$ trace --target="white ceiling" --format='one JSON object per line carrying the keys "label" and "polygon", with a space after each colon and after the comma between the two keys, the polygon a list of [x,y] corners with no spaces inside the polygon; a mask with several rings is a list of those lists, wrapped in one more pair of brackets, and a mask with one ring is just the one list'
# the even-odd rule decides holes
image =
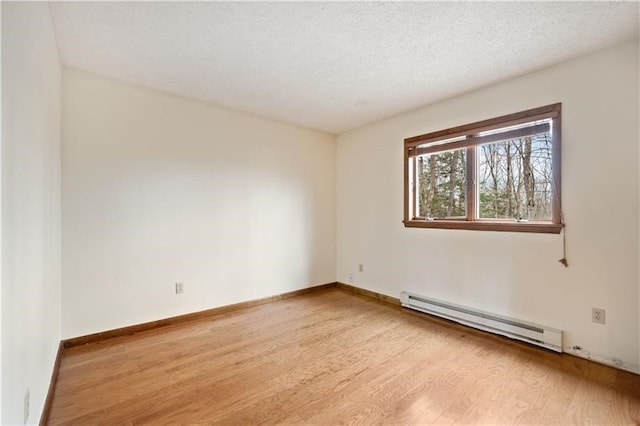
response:
{"label": "white ceiling", "polygon": [[335,2],[277,3],[255,2],[193,2],[183,3],[149,2],[110,3],[86,2],[53,2],[51,8],[59,50],[65,65],[148,87],[213,102],[217,104],[316,129],[337,133],[592,51],[638,37],[638,2]]}

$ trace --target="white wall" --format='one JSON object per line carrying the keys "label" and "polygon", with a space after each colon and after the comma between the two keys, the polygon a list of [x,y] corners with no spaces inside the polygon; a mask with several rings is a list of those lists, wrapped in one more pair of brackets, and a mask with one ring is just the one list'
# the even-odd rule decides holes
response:
{"label": "white wall", "polygon": [[60,64],[54,38],[48,3],[2,3],[2,273],[2,424],[23,424],[24,393],[29,389],[31,397],[29,423],[38,423],[41,414],[60,337],[61,276],[60,262]]}
{"label": "white wall", "polygon": [[[2,341],[2,287],[2,215],[2,177],[1,179],[2,171],[2,138],[3,132],[2,119],[0,119],[0,344]],[[3,385],[2,374],[2,351],[0,345],[0,423],[2,420],[2,389]],[[0,45],[2,40],[2,8],[0,4]],[[0,65],[0,97],[1,95],[2,68]],[[2,103],[0,100],[0,118],[2,115]],[[0,48],[0,56],[1,54],[1,46]],[[0,64],[2,62],[0,57]]]}
{"label": "white wall", "polygon": [[[339,135],[337,158],[337,264],[339,281],[348,282],[351,274],[355,285],[396,297],[404,290],[564,329],[566,346],[579,345],[593,355],[619,359],[636,369],[639,363],[638,195],[639,191],[638,47],[636,43],[628,43],[489,87]],[[404,228],[401,222],[403,214],[403,138],[562,101],[562,155],[562,193],[567,235],[568,270],[556,261],[562,257],[562,237],[557,235]],[[603,326],[591,323],[591,307],[606,308],[607,324]],[[358,273],[358,264],[364,264],[364,273]]]}
{"label": "white wall", "polygon": [[[191,100],[122,83],[71,69],[63,71],[63,337],[68,338],[234,303],[335,281],[335,136],[301,128]],[[173,283],[184,282],[185,294],[175,295]]]}
{"label": "white wall", "polygon": [[[3,132],[2,119],[0,119],[0,343],[1,345],[3,335],[2,330],[2,285],[2,213],[2,179],[1,177],[3,168],[2,167],[2,139]],[[3,404],[2,393],[3,384],[2,375],[2,351],[0,345],[0,423],[2,420],[2,402]],[[0,45],[2,40],[2,7],[0,4]],[[2,67],[0,66],[0,97],[2,92],[1,88],[2,74]],[[2,115],[2,103],[0,100],[0,118]],[[1,57],[1,45],[0,47],[0,55]],[[2,61],[0,57],[0,65]]]}

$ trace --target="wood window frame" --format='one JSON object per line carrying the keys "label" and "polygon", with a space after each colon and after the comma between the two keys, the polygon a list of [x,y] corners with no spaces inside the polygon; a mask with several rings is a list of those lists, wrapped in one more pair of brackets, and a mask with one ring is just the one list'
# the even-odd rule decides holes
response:
{"label": "wood window frame", "polygon": [[[561,208],[561,103],[549,105],[430,133],[404,139],[404,218],[403,222],[405,227],[497,231],[559,234],[563,228]],[[551,118],[552,146],[552,217],[550,221],[530,221],[524,222],[513,220],[489,219],[481,219],[477,217],[478,207],[476,146],[497,140],[494,135],[477,136],[483,132]],[[415,186],[411,180],[410,158],[430,153],[442,152],[466,147],[467,174],[466,185],[467,192],[466,201],[466,217],[461,219],[443,219],[427,220],[414,215],[416,207],[410,200],[415,200]],[[517,129],[505,132],[512,134],[515,139],[538,124],[524,129]],[[437,143],[456,138],[460,140]]]}

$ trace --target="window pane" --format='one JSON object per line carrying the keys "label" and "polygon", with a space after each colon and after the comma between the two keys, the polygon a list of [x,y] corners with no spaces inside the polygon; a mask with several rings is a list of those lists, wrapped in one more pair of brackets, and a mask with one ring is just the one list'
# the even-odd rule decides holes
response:
{"label": "window pane", "polygon": [[429,218],[449,218],[466,216],[466,154],[464,149],[457,150],[421,156],[417,157],[416,167],[417,171],[417,194],[418,216]]}
{"label": "window pane", "polygon": [[537,220],[552,220],[552,141],[550,132],[547,132],[511,140],[485,144],[478,146],[479,210],[479,218]]}

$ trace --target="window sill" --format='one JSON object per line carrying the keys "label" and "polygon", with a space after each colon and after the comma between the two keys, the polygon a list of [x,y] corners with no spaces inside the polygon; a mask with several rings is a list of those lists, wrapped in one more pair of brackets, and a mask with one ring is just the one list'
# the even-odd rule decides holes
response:
{"label": "window sill", "polygon": [[422,228],[454,229],[488,231],[516,232],[543,233],[559,234],[563,228],[563,224],[556,224],[544,222],[526,222],[504,221],[475,221],[453,220],[411,220],[403,222],[405,227]]}

